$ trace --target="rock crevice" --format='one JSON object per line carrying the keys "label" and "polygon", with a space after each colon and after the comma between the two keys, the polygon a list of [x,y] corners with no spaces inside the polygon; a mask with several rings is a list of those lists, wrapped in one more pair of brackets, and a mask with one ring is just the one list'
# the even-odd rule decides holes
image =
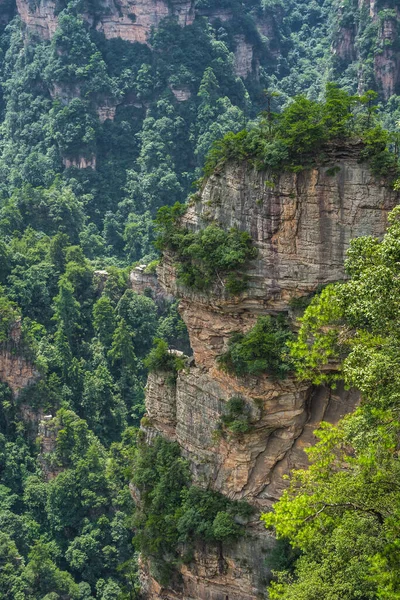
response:
{"label": "rock crevice", "polygon": [[[313,432],[322,420],[335,423],[358,404],[358,393],[339,387],[333,391],[321,386],[316,388],[291,376],[280,382],[266,375],[240,378],[221,372],[217,367],[216,359],[226,348],[231,332],[246,332],[254,325],[259,315],[283,312],[292,316],[291,299],[312,294],[320,285],[345,278],[344,259],[351,238],[363,235],[382,236],[386,228],[388,212],[398,203],[398,195],[372,176],[367,165],[359,161],[360,148],[356,146],[331,149],[327,164],[295,174],[287,172],[278,176],[256,171],[247,163],[228,163],[206,182],[198,199],[190,205],[180,224],[196,231],[215,221],[225,229],[235,227],[250,233],[258,250],[258,257],[247,267],[248,289],[239,297],[230,297],[217,285],[206,294],[182,287],[177,280],[173,255],[166,253],[159,269],[159,281],[167,292],[179,298],[181,314],[187,325],[194,354],[194,364],[179,373],[176,385],[168,387],[165,374],[152,374],[149,378],[146,401],[151,424],[149,430],[177,441],[191,466],[194,484],[216,490],[235,500],[245,499],[259,510],[267,510],[281,494],[286,484],[283,476],[293,468],[302,468],[308,464],[304,449],[315,442]],[[228,567],[222,575],[218,570],[213,548],[197,552],[192,562],[181,569],[180,589],[163,590],[148,578],[148,598],[223,600],[235,598],[254,600],[265,595],[265,579],[268,575],[268,566],[254,557],[253,546],[265,555],[272,542],[268,532],[259,527],[249,530],[246,540],[223,550]],[[240,436],[218,431],[218,424],[232,396],[241,396],[249,410],[249,431]],[[245,558],[249,569],[244,573],[239,566]]]}

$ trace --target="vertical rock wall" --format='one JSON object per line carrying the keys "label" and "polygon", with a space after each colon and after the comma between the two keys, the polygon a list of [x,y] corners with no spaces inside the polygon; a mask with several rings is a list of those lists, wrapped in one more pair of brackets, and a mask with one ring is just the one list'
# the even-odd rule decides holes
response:
{"label": "vertical rock wall", "polygon": [[10,387],[15,397],[24,388],[36,382],[39,378],[40,374],[36,368],[30,360],[24,356],[23,352],[20,345],[21,339],[21,322],[17,320],[11,329],[9,341],[0,347],[0,382],[5,383]]}
{"label": "vertical rock wall", "polygon": [[[399,51],[400,37],[400,6],[394,0],[358,0],[358,17],[352,21],[343,17],[347,7],[342,3],[338,3],[337,12],[339,27],[334,39],[332,48],[333,52],[343,63],[342,67],[350,64],[354,61],[358,61],[360,66],[358,75],[359,83],[359,91],[363,92],[371,86],[369,68],[365,63],[366,44],[371,43],[372,47],[371,52],[373,56],[373,69],[376,83],[382,94],[383,98],[387,101],[394,94],[399,92],[400,86],[400,55]],[[359,40],[364,36],[361,44]],[[369,17],[370,23],[365,19]]]}
{"label": "vertical rock wall", "polygon": [[[148,433],[150,437],[157,433],[177,441],[190,462],[195,484],[217,490],[232,499],[245,499],[260,510],[266,510],[281,494],[285,484],[283,477],[292,468],[306,466],[305,448],[314,442],[313,431],[323,419],[335,423],[358,403],[357,393],[339,388],[333,392],[323,387],[315,388],[292,377],[278,383],[267,376],[239,378],[222,373],[216,366],[216,358],[225,350],[231,332],[250,330],[260,314],[291,313],[290,299],[313,292],[317,286],[344,278],[343,264],[346,250],[352,238],[362,235],[382,236],[387,223],[387,212],[398,203],[398,195],[373,178],[367,165],[359,163],[359,146],[331,149],[327,164],[299,174],[283,173],[278,177],[255,171],[247,163],[227,165],[207,181],[199,198],[190,206],[181,223],[195,231],[214,221],[227,229],[233,226],[250,233],[259,252],[248,268],[249,288],[241,297],[230,298],[218,287],[204,295],[181,287],[176,280],[173,256],[165,255],[159,270],[159,279],[164,288],[181,299],[181,312],[189,331],[195,364],[179,373],[176,386],[169,386],[163,374],[151,375],[147,387]],[[221,572],[213,567],[215,548],[200,549],[192,562],[181,569],[182,583],[168,590],[162,589],[150,577],[146,579],[148,598],[176,598],[188,600],[254,600],[264,595],[268,568],[263,557],[272,543],[266,531],[255,521],[241,545],[223,549],[226,566]],[[250,416],[249,432],[240,436],[217,434],[217,427],[228,400],[239,395],[245,400]],[[247,570],[242,570],[240,561],[245,561]]]}
{"label": "vertical rock wall", "polygon": [[[106,0],[100,4],[95,12],[84,12],[84,17],[90,25],[105,35],[106,39],[119,38],[132,42],[147,43],[151,29],[158,26],[161,20],[169,16],[176,16],[179,23],[183,26],[191,24],[194,18],[194,0]],[[16,0],[18,12],[22,20],[31,32],[37,34],[43,39],[50,39],[57,28],[57,16],[58,12],[55,0],[42,0],[32,3],[27,0]]]}

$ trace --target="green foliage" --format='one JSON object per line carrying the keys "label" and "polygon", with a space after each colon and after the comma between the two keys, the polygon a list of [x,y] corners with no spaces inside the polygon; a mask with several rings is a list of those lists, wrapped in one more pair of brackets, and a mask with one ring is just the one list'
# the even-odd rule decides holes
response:
{"label": "green foliage", "polygon": [[[140,424],[147,368],[143,363],[155,336],[165,341],[150,351],[149,366],[171,365],[173,381],[182,363],[166,351],[168,346],[191,353],[187,332],[175,305],[155,305],[150,297],[138,296],[127,288],[130,264],[155,260],[153,215],[163,205],[158,224],[164,246],[180,253],[182,282],[201,290],[216,285],[235,295],[246,287],[241,268],[256,255],[250,239],[236,230],[225,232],[213,225],[198,234],[178,229],[184,200],[212,143],[228,133],[212,152],[208,172],[223,160],[252,158],[256,167],[276,170],[285,165],[295,169],[310,163],[327,139],[363,135],[365,156],[376,174],[396,177],[397,138],[377,125],[381,113],[391,130],[400,116],[396,95],[382,108],[371,91],[353,103],[359,71],[365,86],[377,87],[372,66],[376,56],[386,49],[380,46],[380,33],[388,19],[395,28],[394,2],[378,5],[378,19],[373,23],[365,10],[344,2],[338,18],[355,32],[359,63],[327,56],[338,29],[332,19],[332,2],[296,0],[197,1],[198,10],[230,9],[234,17],[223,22],[197,18],[193,24],[182,28],[175,19],[163,19],[147,45],[106,38],[96,30],[105,8],[92,0],[75,3],[57,1],[57,29],[49,42],[28,34],[18,16],[1,30],[0,103],[0,284],[0,340],[10,352],[34,361],[42,377],[14,398],[6,385],[0,388],[0,562],[0,597],[27,600],[66,598],[132,599],[138,594],[137,565],[131,548],[132,504],[128,488],[136,436],[130,426]],[[376,388],[380,399],[395,403],[397,347],[392,340],[381,342],[380,323],[397,319],[391,302],[398,290],[381,263],[375,277],[375,295],[368,289],[355,294],[362,308],[363,344],[347,345],[342,337],[336,340],[340,356],[349,354],[342,371],[369,396]],[[239,507],[189,485],[184,486],[171,522],[160,520],[168,535],[190,555],[192,537],[220,544],[240,535]],[[56,441],[54,449],[37,460],[40,449],[21,415],[39,410],[58,416],[47,424]],[[238,78],[232,57],[240,37],[253,46],[258,75]],[[394,597],[395,581],[387,554],[374,557],[373,569],[380,571],[382,597]],[[369,252],[352,245],[348,267],[350,275],[375,262],[376,242],[369,242]],[[246,429],[247,409],[228,404],[226,430]],[[328,75],[341,80],[349,94],[329,85],[324,103],[316,103]],[[266,360],[249,349],[238,358],[245,371]],[[168,547],[157,567],[168,576],[170,564],[182,556]],[[303,356],[304,376],[320,377],[320,359],[315,351],[312,367]],[[254,23],[259,16],[271,24],[271,39],[261,38]],[[345,310],[349,331],[360,324],[354,308]],[[11,2],[2,2],[2,24],[15,13]],[[282,115],[276,116],[289,97],[303,94]],[[21,318],[21,338],[9,338],[14,322]],[[168,496],[174,468],[157,501]],[[375,310],[380,293],[383,299],[380,320]],[[357,368],[360,364],[371,376],[363,381]],[[278,357],[268,353],[281,377]],[[49,482],[43,477],[48,467],[55,477]],[[379,388],[370,370],[382,375]],[[262,110],[257,126],[249,123]],[[188,98],[179,102],[174,94]]]}
{"label": "green foliage", "polygon": [[291,369],[291,362],[288,351],[288,344],[292,336],[284,316],[280,315],[276,317],[272,316],[259,317],[253,328],[246,334],[237,332],[231,335],[227,351],[218,358],[219,368],[225,371],[241,377],[248,375],[259,375],[265,372],[274,378],[283,379]]}
{"label": "green foliage", "polygon": [[122,296],[116,308],[117,315],[124,320],[128,329],[133,332],[133,342],[136,352],[143,357],[150,350],[152,340],[156,332],[158,317],[156,303],[150,298],[136,293],[131,290],[126,290]]}
{"label": "green foliage", "polygon": [[149,372],[166,372],[170,373],[170,382],[175,384],[178,372],[184,368],[185,362],[183,358],[177,355],[172,351],[169,350],[167,342],[160,338],[155,338],[153,347],[147,357],[145,358],[144,363]]}
{"label": "green foliage", "polygon": [[174,574],[174,568],[181,559],[182,552],[190,555],[189,548],[197,541],[205,541],[212,544],[229,543],[243,535],[243,525],[239,525],[235,517],[248,518],[253,510],[245,503],[233,502],[218,493],[204,490],[192,485],[188,462],[181,457],[179,446],[158,436],[152,445],[141,445],[136,456],[133,477],[134,484],[140,492],[141,502],[135,515],[136,534],[134,540],[135,544],[144,556],[151,557],[158,570],[159,581],[166,586]]}
{"label": "green foliage", "polygon": [[16,322],[20,315],[18,309],[17,305],[6,297],[3,290],[0,291],[4,294],[0,296],[0,343],[7,342],[9,339],[11,327]]}
{"label": "green foliage", "polygon": [[335,366],[339,361],[342,351],[339,345],[339,339],[343,331],[343,311],[337,296],[337,286],[329,285],[319,295],[313,299],[300,320],[301,327],[296,340],[289,343],[291,356],[295,364],[297,376],[301,379],[311,379],[317,384],[326,381],[333,381],[340,377],[340,372],[335,369],[330,372],[320,368],[331,361]]}
{"label": "green foliage", "polygon": [[[323,102],[318,102],[303,95],[296,96],[276,117],[275,122],[272,126],[269,114],[261,113],[259,121],[251,127],[236,134],[230,133],[215,143],[208,154],[203,175],[209,176],[224,163],[231,160],[240,161],[249,160],[260,170],[278,171],[285,168],[297,171],[323,159],[329,144],[340,144],[352,138],[364,144],[360,158],[369,162],[373,173],[379,176],[395,176],[399,171],[398,156],[392,150],[389,132],[384,130],[373,115],[373,92],[360,97],[351,95],[333,83],[327,83],[325,91],[325,98]],[[366,107],[368,115],[365,120],[365,112],[356,106]]]}
{"label": "green foliage", "polygon": [[178,303],[174,302],[169,308],[168,313],[165,317],[160,318],[157,333],[157,337],[164,339],[167,341],[169,347],[179,349],[189,356],[192,354],[188,332],[185,323],[181,318],[178,311]]}
{"label": "green foliage", "polygon": [[317,594],[329,598],[396,598],[400,593],[397,534],[399,520],[396,508],[399,502],[398,477],[399,468],[398,451],[399,427],[398,412],[399,384],[397,374],[400,357],[399,350],[398,253],[400,237],[399,209],[395,208],[389,218],[390,225],[382,241],[369,237],[356,239],[350,245],[346,262],[349,281],[326,288],[307,308],[302,321],[298,340],[291,345],[300,377],[307,377],[317,383],[324,380],[330,368],[339,371],[347,386],[357,388],[362,393],[362,403],[355,413],[347,416],[336,427],[323,423],[317,434],[320,442],[308,451],[312,466],[308,470],[293,472],[290,486],[272,512],[264,516],[266,524],[275,528],[278,536],[288,539],[293,547],[301,551],[301,555],[288,570],[278,572],[270,590],[271,598],[311,599]]}
{"label": "green foliage", "polygon": [[252,245],[251,236],[246,232],[241,232],[237,229],[233,228],[227,232],[214,223],[197,232],[192,232],[181,227],[177,221],[184,211],[184,207],[177,205],[171,208],[164,207],[160,212],[156,221],[159,235],[157,242],[158,248],[172,251],[178,262],[178,280],[185,286],[199,290],[206,290],[215,284],[220,286],[230,294],[237,295],[246,290],[246,277],[240,270],[250,260],[256,258],[257,250]]}
{"label": "green foliage", "polygon": [[224,414],[221,416],[220,421],[217,426],[217,432],[222,432],[227,431],[233,435],[240,435],[249,432],[251,428],[251,417],[249,408],[243,398],[239,396],[231,397],[226,404]]}

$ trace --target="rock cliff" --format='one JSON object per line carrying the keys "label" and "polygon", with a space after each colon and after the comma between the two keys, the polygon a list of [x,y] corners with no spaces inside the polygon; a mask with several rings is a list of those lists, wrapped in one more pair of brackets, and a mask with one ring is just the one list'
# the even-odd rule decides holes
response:
{"label": "rock cliff", "polygon": [[5,383],[10,387],[15,397],[24,388],[36,382],[39,378],[40,374],[32,362],[24,356],[20,346],[21,338],[21,322],[17,320],[11,329],[9,341],[1,346],[0,351],[0,382]]}
{"label": "rock cliff", "polygon": [[339,25],[333,44],[333,52],[342,62],[342,67],[351,63],[358,63],[358,79],[360,92],[371,86],[370,73],[366,64],[365,49],[369,47],[372,58],[374,75],[377,87],[381,92],[384,99],[388,99],[400,90],[400,58],[398,48],[398,43],[400,32],[400,9],[393,0],[383,0],[379,2],[372,0],[358,0],[358,18],[349,20],[344,3],[338,4],[337,21]]}
{"label": "rock cliff", "polygon": [[[286,57],[287,49],[282,38],[282,31],[291,36],[285,29],[288,15],[284,7],[276,5],[272,10],[246,6],[245,1],[237,14],[231,8],[212,3],[208,5],[190,0],[105,0],[97,4],[84,2],[82,16],[91,28],[103,34],[106,39],[120,38],[127,41],[148,44],[151,31],[166,17],[175,17],[182,26],[191,25],[196,18],[205,18],[215,25],[233,24],[239,13],[246,19],[250,29],[234,35],[234,63],[238,76],[245,78],[251,74],[258,77],[260,65],[268,71],[275,61]],[[357,73],[359,92],[376,86],[385,101],[400,90],[400,61],[398,48],[400,27],[400,9],[394,0],[357,0],[349,6],[345,3],[333,3],[329,17],[332,21],[332,52],[339,79],[348,68]],[[17,12],[29,32],[47,40],[53,36],[58,24],[58,13],[67,5],[61,0],[38,0],[34,3],[27,0],[15,0]],[[0,25],[5,24],[13,17],[15,10],[14,0],[0,0],[1,9]],[[174,90],[178,101],[184,101],[190,96],[190,90]],[[100,111],[100,119],[112,118],[115,106]]]}
{"label": "rock cliff", "polygon": [[[85,20],[108,39],[119,38],[132,42],[147,43],[148,35],[153,27],[157,27],[162,19],[169,16],[176,16],[179,23],[183,26],[191,24],[194,18],[194,0],[105,0],[96,10],[87,8],[84,14]],[[54,0],[40,0],[36,3],[32,3],[25,0],[17,0],[17,7],[19,15],[30,31],[45,39],[50,39],[57,28],[57,14],[59,10],[58,3]]]}
{"label": "rock cliff", "polygon": [[[218,286],[208,294],[201,294],[180,286],[175,276],[174,257],[166,254],[159,269],[159,279],[165,290],[181,299],[180,309],[188,328],[195,362],[179,374],[176,386],[169,385],[166,374],[158,373],[149,377],[146,402],[149,427],[145,428],[149,437],[160,434],[177,441],[190,462],[195,484],[222,492],[232,499],[245,499],[258,509],[266,510],[281,493],[285,484],[283,477],[291,468],[306,466],[305,447],[313,443],[313,431],[322,419],[335,423],[347,412],[353,410],[359,400],[356,392],[312,387],[291,377],[278,383],[267,376],[237,378],[226,374],[217,369],[216,358],[225,350],[231,332],[249,330],[260,314],[275,314],[282,311],[292,316],[291,299],[314,292],[318,286],[344,277],[343,262],[350,239],[362,235],[382,236],[386,225],[388,212],[398,201],[398,195],[372,177],[367,165],[359,162],[359,147],[333,148],[326,164],[297,174],[285,172],[276,177],[255,170],[245,162],[228,164],[211,176],[182,219],[182,225],[195,230],[215,221],[226,230],[233,226],[250,233],[259,255],[248,267],[249,287],[240,297],[229,297]],[[268,569],[263,557],[271,544],[268,534],[254,522],[245,541],[224,551],[224,568],[214,569],[215,549],[200,549],[191,563],[181,569],[182,582],[172,590],[161,589],[149,576],[144,580],[149,599],[166,598],[217,600],[252,600],[263,596]],[[245,400],[250,416],[250,428],[246,434],[218,436],[216,430],[228,400],[239,395]]]}

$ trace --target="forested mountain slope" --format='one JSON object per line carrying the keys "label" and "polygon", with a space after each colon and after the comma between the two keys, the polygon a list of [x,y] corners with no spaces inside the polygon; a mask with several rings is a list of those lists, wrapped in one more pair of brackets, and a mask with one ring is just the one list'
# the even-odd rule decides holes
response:
{"label": "forested mountain slope", "polygon": [[[259,522],[257,511],[282,493],[282,473],[304,458],[299,446],[312,440],[311,427],[324,416],[334,424],[342,414],[343,397],[352,408],[359,396],[321,392],[323,410],[310,418],[311,384],[295,380],[291,359],[280,360],[294,334],[286,316],[299,314],[318,286],[342,277],[345,251],[352,236],[383,236],[388,212],[399,200],[393,187],[398,175],[399,11],[394,0],[337,2],[333,0],[109,0],[101,1],[0,0],[0,567],[0,597],[21,600],[131,600],[140,597],[139,551],[148,593],[218,599],[241,600],[264,594],[273,562],[265,563],[263,551],[271,549],[272,538]],[[264,333],[279,352],[257,358],[241,351],[263,340]],[[188,334],[171,293],[182,297],[181,308],[190,328],[193,359]],[[154,276],[161,249],[166,254],[160,273],[164,291]],[[292,571],[274,587],[277,595],[289,585]],[[194,191],[186,217],[180,204]],[[189,229],[172,233],[179,218]],[[206,157],[214,140],[229,135]],[[349,92],[344,93],[326,81],[336,81]],[[153,221],[159,207],[163,208],[156,226]],[[291,103],[298,92],[308,96]],[[145,407],[145,384],[150,373]]]}
{"label": "forested mountain slope", "polygon": [[3,192],[6,197],[24,185],[50,187],[57,175],[80,196],[84,196],[88,221],[83,228],[87,237],[96,241],[96,258],[117,257],[126,263],[152,254],[150,218],[158,207],[185,199],[193,180],[199,176],[204,157],[212,142],[229,130],[238,131],[267,104],[261,90],[268,88],[281,94],[273,100],[274,109],[301,91],[315,98],[322,94],[326,80],[336,80],[353,92],[376,88],[382,100],[391,98],[386,112],[388,124],[394,125],[398,107],[395,93],[399,90],[400,67],[398,63],[398,9],[393,1],[338,3],[332,0],[284,2],[268,0],[236,1],[136,2],[132,3],[96,2],[56,3],[46,0],[33,3],[19,0],[15,7],[9,0],[1,5],[4,21],[10,21],[2,35],[2,143],[0,165]]}

